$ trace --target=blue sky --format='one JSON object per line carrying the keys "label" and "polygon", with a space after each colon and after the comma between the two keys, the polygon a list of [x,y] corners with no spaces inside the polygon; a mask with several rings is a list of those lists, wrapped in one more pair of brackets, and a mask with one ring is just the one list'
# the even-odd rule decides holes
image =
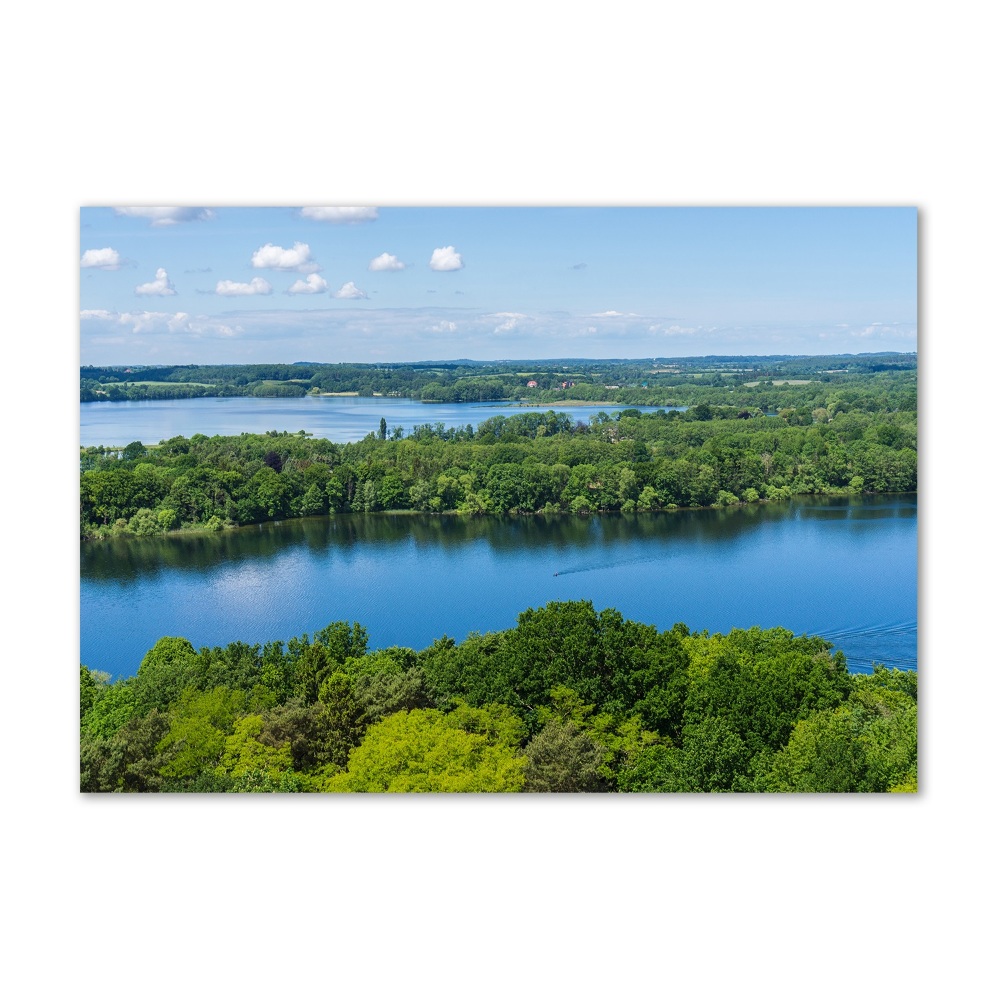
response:
{"label": "blue sky", "polygon": [[917,213],[915,208],[568,208],[233,207],[133,208],[87,207],[80,211],[81,364],[393,361],[576,357],[661,357],[718,354],[818,354],[917,350]]}

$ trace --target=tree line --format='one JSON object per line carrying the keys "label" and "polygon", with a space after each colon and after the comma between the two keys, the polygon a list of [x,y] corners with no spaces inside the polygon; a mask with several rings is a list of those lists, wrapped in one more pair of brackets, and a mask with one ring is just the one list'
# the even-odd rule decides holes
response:
{"label": "tree line", "polygon": [[408,434],[384,421],[363,440],[343,445],[310,437],[306,432],[176,437],[149,448],[136,441],[123,448],[81,448],[80,516],[82,537],[113,533],[150,534],[191,527],[211,529],[299,517],[356,512],[413,511],[495,515],[537,513],[641,512],[679,507],[731,506],[808,494],[907,492],[917,489],[917,426],[915,410],[870,411],[870,399],[831,392],[813,410],[787,410],[771,417],[739,407],[698,404],[685,411],[598,413],[586,424],[549,409],[494,417],[474,426],[447,428],[441,423],[417,425]]}
{"label": "tree line", "polygon": [[401,646],[369,651],[366,631],[359,623],[335,622],[309,637],[251,645],[244,642],[197,650],[184,638],[164,637],[147,653],[134,676],[116,681],[80,666],[81,790],[155,792],[341,792],[427,791],[510,792],[915,792],[917,780],[917,674],[874,666],[872,675],[852,675],[827,641],[777,628],[694,633],[681,623],[664,632],[578,600],[523,611],[512,630],[471,635],[461,644],[445,636],[419,652]]}
{"label": "tree line", "polygon": [[888,407],[915,408],[916,356],[887,354],[810,358],[781,357],[693,358],[637,361],[564,359],[544,362],[463,362],[412,364],[290,364],[80,367],[80,398],[83,403],[210,396],[296,396],[323,392],[397,396],[444,403],[519,400],[542,403],[576,400],[658,406],[731,403],[776,410],[787,406],[815,408],[817,396],[835,387],[853,391],[876,380],[882,384]]}

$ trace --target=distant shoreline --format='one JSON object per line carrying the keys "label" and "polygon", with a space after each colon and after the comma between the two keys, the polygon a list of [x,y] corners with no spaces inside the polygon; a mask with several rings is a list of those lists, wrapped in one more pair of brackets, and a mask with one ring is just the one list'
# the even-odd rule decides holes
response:
{"label": "distant shoreline", "polygon": [[564,407],[608,407],[633,408],[633,404],[628,404],[612,401],[601,401],[595,402],[587,400],[579,400],[570,399],[553,402],[541,402],[519,401],[510,405],[522,407],[547,408]]}

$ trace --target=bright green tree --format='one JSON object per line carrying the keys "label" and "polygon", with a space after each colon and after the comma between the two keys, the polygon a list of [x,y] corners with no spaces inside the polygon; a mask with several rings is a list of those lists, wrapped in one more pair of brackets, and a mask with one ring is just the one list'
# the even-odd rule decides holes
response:
{"label": "bright green tree", "polygon": [[232,733],[235,722],[246,706],[246,695],[242,692],[220,687],[204,692],[191,688],[185,689],[176,703],[171,706],[169,730],[157,747],[166,759],[159,772],[166,778],[192,779],[215,768],[226,746],[226,737]]}
{"label": "bright green tree", "polygon": [[330,778],[326,791],[389,792],[511,792],[520,790],[524,783],[524,758],[511,746],[502,741],[491,742],[486,735],[467,732],[442,712],[432,709],[418,709],[390,716],[369,729],[360,746],[351,753],[348,771]]}
{"label": "bright green tree", "polygon": [[263,718],[258,715],[248,715],[237,721],[230,736],[226,737],[218,768],[231,778],[238,779],[265,774],[273,785],[279,783],[282,773],[292,770],[293,764],[291,750],[287,742],[276,747],[266,745],[258,739],[264,727]]}

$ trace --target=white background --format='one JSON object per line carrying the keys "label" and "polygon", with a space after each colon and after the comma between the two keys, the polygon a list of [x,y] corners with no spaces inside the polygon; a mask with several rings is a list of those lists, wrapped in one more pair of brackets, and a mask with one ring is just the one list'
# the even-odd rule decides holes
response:
{"label": "white background", "polygon": [[[932,9],[901,3],[717,3],[683,11],[632,2],[471,5],[202,4],[15,7],[0,42],[4,100],[5,223],[0,248],[6,307],[4,521],[6,979],[18,995],[129,997],[298,994],[566,995],[823,996],[982,995],[993,945],[996,656],[989,641],[995,601],[991,398],[996,378],[996,61],[983,5],[959,2]],[[874,797],[448,798],[80,797],[76,769],[78,571],[76,499],[79,207],[84,204],[311,204],[918,205],[920,209],[921,303],[921,766],[919,795]]]}

